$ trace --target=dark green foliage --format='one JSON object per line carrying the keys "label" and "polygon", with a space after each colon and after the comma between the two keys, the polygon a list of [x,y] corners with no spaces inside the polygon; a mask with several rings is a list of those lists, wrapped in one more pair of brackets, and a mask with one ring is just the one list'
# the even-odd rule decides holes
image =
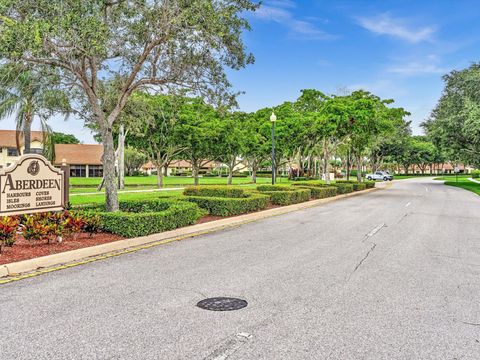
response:
{"label": "dark green foliage", "polygon": [[325,184],[325,182],[318,180],[311,180],[313,181],[308,181],[296,182],[291,185],[295,186],[318,187],[328,187],[333,185],[329,185]]}
{"label": "dark green foliage", "polygon": [[353,189],[354,191],[358,191],[365,190],[366,188],[366,184],[362,182],[363,183],[358,183],[358,182],[356,183],[352,183]]}
{"label": "dark green foliage", "polygon": [[348,180],[337,180],[336,183],[351,184],[353,187],[353,191],[359,191],[364,190],[367,188],[371,188],[375,186],[375,182],[373,181],[368,181],[369,184],[367,186],[367,182],[363,182],[359,183],[358,181],[352,180],[346,181]]}
{"label": "dark green foliage", "polygon": [[199,196],[189,196],[185,199],[196,204],[201,208],[208,211],[211,215],[224,216],[232,216],[265,209],[268,205],[270,197],[258,194],[247,194],[248,197],[238,198],[219,197]]}
{"label": "dark green foliage", "polygon": [[225,186],[186,186],[183,193],[186,196],[214,197],[235,198],[243,198],[248,197],[244,189],[239,187]]}
{"label": "dark green foliage", "polygon": [[171,200],[156,199],[148,201],[126,201],[120,202],[120,211],[112,213],[105,212],[105,206],[90,207],[82,209],[78,212],[94,212],[100,219],[100,224],[101,230],[127,237],[145,236],[151,234],[175,229],[181,227],[194,224],[205,213],[194,204],[188,202]]}
{"label": "dark green foliage", "polygon": [[256,189],[261,192],[272,191],[292,191],[296,189],[288,185],[258,185]]}
{"label": "dark green foliage", "polygon": [[335,182],[337,183],[333,183],[330,185],[337,187],[337,190],[338,194],[343,194],[350,193],[354,191],[353,184],[347,183]]}
{"label": "dark green foliage", "polygon": [[272,203],[276,205],[289,205],[307,201],[310,199],[311,193],[310,189],[307,188],[299,189],[291,187],[266,185],[257,186],[257,190],[264,194],[268,194]]}
{"label": "dark green foliage", "polygon": [[314,199],[321,199],[331,197],[333,197],[337,195],[337,187],[331,186],[298,186],[298,188],[305,189],[309,189],[311,192],[311,197]]}

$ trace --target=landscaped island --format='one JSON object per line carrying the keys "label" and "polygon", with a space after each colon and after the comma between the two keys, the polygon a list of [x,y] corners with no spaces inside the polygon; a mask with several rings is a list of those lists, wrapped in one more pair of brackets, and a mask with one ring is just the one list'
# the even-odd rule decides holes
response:
{"label": "landscaped island", "polygon": [[7,263],[118,240],[124,238],[144,236],[195,224],[200,221],[210,221],[225,217],[260,211],[273,207],[284,206],[313,200],[326,198],[374,187],[374,182],[363,183],[340,181],[329,184],[318,181],[305,181],[282,185],[259,185],[254,187],[226,186],[190,186],[185,188],[182,193],[174,196],[166,196],[160,193],[148,193],[148,199],[120,200],[120,212],[107,212],[104,205],[96,204],[73,206],[68,210],[62,212],[40,213],[28,215],[1,217],[0,222],[0,239],[1,243],[0,264]]}

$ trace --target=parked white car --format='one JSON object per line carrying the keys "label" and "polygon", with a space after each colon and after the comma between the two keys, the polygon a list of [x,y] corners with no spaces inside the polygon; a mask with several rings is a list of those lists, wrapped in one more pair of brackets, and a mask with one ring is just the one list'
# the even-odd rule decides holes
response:
{"label": "parked white car", "polygon": [[386,171],[378,171],[374,173],[367,174],[366,177],[369,180],[376,180],[391,181],[393,180],[393,176]]}

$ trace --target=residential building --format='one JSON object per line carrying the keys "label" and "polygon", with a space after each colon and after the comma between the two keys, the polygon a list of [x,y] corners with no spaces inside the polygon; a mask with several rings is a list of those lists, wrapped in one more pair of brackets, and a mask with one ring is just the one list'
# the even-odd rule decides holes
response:
{"label": "residential building", "polygon": [[[20,153],[17,148],[16,137],[16,130],[0,130],[0,168],[8,167],[24,153],[24,140],[23,136],[20,136]],[[40,131],[31,131],[31,153],[42,154],[43,150],[43,133]]]}
{"label": "residential building", "polygon": [[101,158],[103,154],[103,145],[91,144],[55,144],[55,157],[54,166],[60,166],[64,163],[70,166],[70,177],[103,177],[103,168]]}
{"label": "residential building", "polygon": [[[186,173],[192,171],[192,166],[190,162],[185,160],[173,160],[168,166],[167,171],[167,175],[172,175]],[[209,172],[218,167],[221,164],[211,161],[201,165],[203,166],[199,169],[201,173]],[[151,161],[141,166],[141,171],[145,174],[150,175],[155,172],[156,172],[156,168]]]}

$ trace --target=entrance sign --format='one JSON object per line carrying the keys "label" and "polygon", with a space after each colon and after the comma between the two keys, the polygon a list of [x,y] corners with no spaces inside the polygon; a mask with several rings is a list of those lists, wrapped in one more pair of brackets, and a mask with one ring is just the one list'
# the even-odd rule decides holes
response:
{"label": "entrance sign", "polygon": [[13,164],[7,168],[0,170],[0,216],[22,214],[47,211],[53,211],[64,210],[66,203],[66,195],[68,194],[65,190],[65,172],[54,167],[51,164],[45,157],[35,154],[28,154],[23,156]]}

